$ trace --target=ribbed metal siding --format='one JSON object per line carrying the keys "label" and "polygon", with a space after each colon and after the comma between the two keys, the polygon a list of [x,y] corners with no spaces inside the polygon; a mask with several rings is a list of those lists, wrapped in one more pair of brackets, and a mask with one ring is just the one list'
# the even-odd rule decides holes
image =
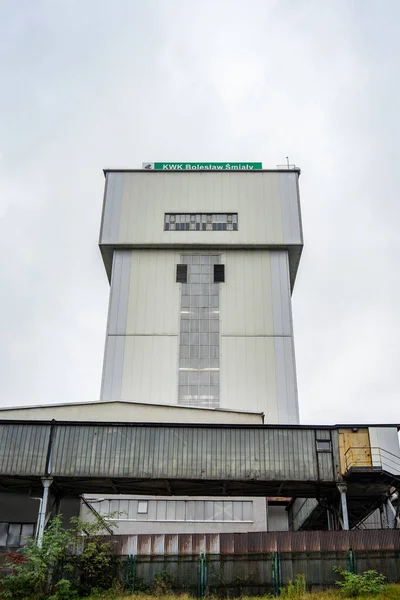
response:
{"label": "ribbed metal siding", "polygon": [[302,243],[297,184],[298,174],[293,172],[223,173],[187,173],[183,172],[175,173],[126,172],[121,174],[108,174],[100,239],[100,244],[187,244],[193,244],[193,231],[165,231],[163,227],[165,213],[174,212],[237,212],[239,216],[238,231],[195,232],[195,244],[233,245],[248,244],[281,244],[296,245]]}
{"label": "ribbed metal siding", "polygon": [[167,427],[65,426],[57,426],[52,459],[53,475],[150,478],[161,479],[168,478],[191,479],[245,479],[309,481],[316,481],[318,476],[316,461],[314,432],[310,430],[202,428]]}
{"label": "ribbed metal siding", "polygon": [[332,480],[334,477],[334,462],[333,458],[334,454],[333,442],[331,438],[331,430],[328,429],[324,430],[315,430],[315,440],[325,440],[331,442],[331,452],[317,452],[318,461],[319,475],[321,480]]}
{"label": "ribbed metal siding", "polygon": [[157,554],[157,548],[162,550],[165,555],[182,554],[198,554],[202,551],[209,553],[233,554],[279,552],[335,552],[346,551],[351,548],[357,552],[374,550],[383,551],[398,550],[400,546],[400,530],[383,530],[371,532],[367,531],[353,530],[355,531],[315,531],[293,532],[270,532],[203,534],[148,534],[113,536],[113,540],[118,543],[117,551],[126,554],[133,552],[139,556]]}
{"label": "ribbed metal siding", "polygon": [[46,460],[50,436],[51,425],[46,425],[4,424],[0,424],[0,475],[44,475],[46,468]]}

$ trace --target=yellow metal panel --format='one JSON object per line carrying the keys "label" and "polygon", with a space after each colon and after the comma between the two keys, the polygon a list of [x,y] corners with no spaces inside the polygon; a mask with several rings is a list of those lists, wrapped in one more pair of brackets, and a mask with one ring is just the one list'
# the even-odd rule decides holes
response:
{"label": "yellow metal panel", "polygon": [[341,472],[344,473],[351,467],[368,467],[372,466],[370,442],[368,428],[357,428],[355,431],[350,428],[348,429],[339,429],[339,445]]}

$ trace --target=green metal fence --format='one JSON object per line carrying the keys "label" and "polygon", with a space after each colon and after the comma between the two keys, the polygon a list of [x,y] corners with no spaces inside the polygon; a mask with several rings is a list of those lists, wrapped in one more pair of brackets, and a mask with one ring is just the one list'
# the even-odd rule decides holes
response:
{"label": "green metal fence", "polygon": [[243,595],[263,595],[267,593],[279,596],[280,590],[298,575],[305,575],[308,590],[334,587],[340,576],[332,568],[336,566],[355,573],[373,569],[385,575],[388,582],[400,582],[400,550],[377,550],[355,551],[351,550],[345,551],[286,552],[234,554],[217,555],[213,554],[181,555],[127,556],[124,563],[126,588],[133,591],[144,591],[154,587],[155,582],[166,579],[174,592],[181,593],[185,592],[195,597],[202,598],[212,594],[219,597],[233,597]]}

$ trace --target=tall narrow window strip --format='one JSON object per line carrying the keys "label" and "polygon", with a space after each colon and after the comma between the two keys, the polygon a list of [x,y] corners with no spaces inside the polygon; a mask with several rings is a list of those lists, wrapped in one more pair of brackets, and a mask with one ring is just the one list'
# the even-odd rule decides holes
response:
{"label": "tall narrow window strip", "polygon": [[220,354],[219,329],[219,285],[214,282],[214,268],[219,262],[219,255],[186,254],[181,256],[181,264],[187,267],[187,285],[182,285],[181,299],[178,403],[183,405],[215,408],[219,407],[220,400],[219,396],[220,384],[219,358]]}

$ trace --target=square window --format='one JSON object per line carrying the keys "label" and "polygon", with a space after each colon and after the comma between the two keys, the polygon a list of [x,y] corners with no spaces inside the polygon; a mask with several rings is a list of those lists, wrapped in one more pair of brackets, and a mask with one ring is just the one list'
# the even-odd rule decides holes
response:
{"label": "square window", "polygon": [[190,272],[188,276],[188,282],[191,283],[200,283],[200,274],[198,273],[194,273]]}
{"label": "square window", "polygon": [[189,374],[189,385],[197,385],[198,383],[198,371],[189,371],[188,376]]}
{"label": "square window", "polygon": [[214,333],[218,333],[219,331],[219,320],[215,319],[211,320],[210,321],[210,331]]}
{"label": "square window", "polygon": [[210,374],[210,383],[213,385],[218,385],[219,383],[219,371],[211,371]]}
{"label": "square window", "polygon": [[317,452],[331,452],[332,448],[331,447],[331,441],[329,440],[317,440],[316,442],[317,448]]}
{"label": "square window", "polygon": [[148,510],[148,501],[146,500],[139,500],[138,503],[138,508],[137,510],[138,514],[147,514]]}
{"label": "square window", "polygon": [[186,346],[182,345],[180,347],[180,357],[183,358],[189,358],[189,347],[187,344]]}
{"label": "square window", "polygon": [[210,296],[209,299],[209,305],[211,308],[218,309],[219,303],[219,297],[217,296]]}
{"label": "square window", "polygon": [[185,333],[181,332],[180,340],[180,344],[183,346],[189,345],[189,333]]}
{"label": "square window", "polygon": [[[200,345],[202,346],[206,346],[210,344],[210,334],[208,333],[201,333],[200,336]],[[216,334],[211,334],[214,335],[218,335]]]}
{"label": "square window", "polygon": [[0,546],[6,546],[7,544],[8,528],[9,524],[7,523],[2,522],[1,524],[0,522]]}
{"label": "square window", "polygon": [[199,334],[197,333],[190,333],[190,346],[198,345],[199,343]]}
{"label": "square window", "polygon": [[189,372],[187,371],[179,371],[179,385],[188,385],[189,381],[188,380],[188,376]]}
{"label": "square window", "polygon": [[210,321],[207,319],[201,319],[200,321],[199,319],[200,332],[203,333],[208,333],[210,330]]}
{"label": "square window", "polygon": [[219,337],[218,333],[211,333],[210,336],[210,343],[212,346],[216,346],[219,345]]}
{"label": "square window", "polygon": [[[199,320],[197,319],[191,319],[190,322],[190,332],[193,333],[198,333],[199,331]],[[182,332],[182,327],[181,330]]]}
{"label": "square window", "polygon": [[8,534],[7,545],[11,547],[17,547],[20,545],[21,525],[22,524],[10,524],[9,527]]}

